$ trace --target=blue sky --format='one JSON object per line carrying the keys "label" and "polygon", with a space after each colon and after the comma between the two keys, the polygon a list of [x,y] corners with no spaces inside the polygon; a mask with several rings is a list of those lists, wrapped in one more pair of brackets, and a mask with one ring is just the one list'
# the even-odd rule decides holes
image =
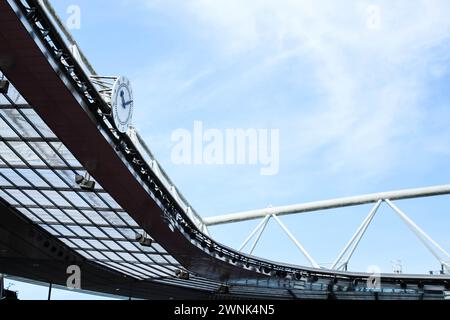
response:
{"label": "blue sky", "polygon": [[[450,107],[449,103],[450,53],[450,3],[444,0],[382,1],[305,1],[179,0],[91,1],[61,0],[52,2],[63,20],[68,19],[67,7],[74,4],[81,8],[81,29],[71,31],[83,50],[101,75],[127,75],[133,82],[136,106],[134,124],[178,187],[203,217],[254,209],[383,191],[443,184],[449,183],[450,137]],[[191,131],[195,120],[203,121],[205,128],[280,129],[280,170],[276,176],[261,176],[258,166],[239,166],[175,165],[171,160],[171,134],[182,127]],[[439,269],[437,262],[393,212],[383,205],[351,262],[350,269],[364,271],[371,265],[377,265],[385,272],[392,272],[391,260],[402,260],[404,271],[411,273],[422,273]],[[370,210],[371,205],[282,218],[317,261],[324,264],[331,263]],[[449,197],[400,201],[396,204],[446,249],[450,251],[449,226]],[[255,254],[266,258],[303,265],[308,263],[273,221],[268,227]],[[210,229],[212,235],[224,244],[237,248],[258,222],[254,221]]]}

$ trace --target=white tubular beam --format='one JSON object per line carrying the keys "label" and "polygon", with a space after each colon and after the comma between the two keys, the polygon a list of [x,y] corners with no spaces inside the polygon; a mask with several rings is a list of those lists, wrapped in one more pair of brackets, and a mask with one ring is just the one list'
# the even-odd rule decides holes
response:
{"label": "white tubular beam", "polygon": [[344,256],[355,241],[356,239],[356,244],[353,248],[351,253],[349,255],[345,262],[348,263],[348,261],[351,257],[356,249],[356,248],[365,232],[373,219],[382,202],[380,199],[375,206],[371,211],[357,230],[356,232],[341,252],[331,267],[331,269],[335,269]]}
{"label": "white tubular beam", "polygon": [[271,216],[266,216],[257,226],[250,234],[245,240],[241,246],[238,251],[241,252],[252,238],[263,225],[263,224],[267,222],[270,217]]}
{"label": "white tubular beam", "polygon": [[446,273],[450,273],[450,264],[446,262],[443,264],[444,268],[444,272]]}
{"label": "white tubular beam", "polygon": [[442,264],[446,264],[436,253],[429,245],[426,240],[430,243],[436,248],[443,254],[450,259],[449,253],[445,250],[435,241],[426,233],[415,223],[401,210],[393,203],[389,200],[384,200],[401,218],[413,231],[424,244],[439,261]]}
{"label": "white tubular beam", "polygon": [[311,256],[306,250],[300,243],[292,234],[284,224],[276,215],[272,215],[273,217],[285,232],[288,236],[300,250],[303,254],[308,260],[314,268],[320,269],[321,268],[319,265]]}
{"label": "white tubular beam", "polygon": [[312,202],[303,204],[287,206],[266,208],[267,209],[256,210],[214,217],[204,218],[203,220],[205,224],[209,226],[252,220],[265,217],[269,215],[275,215],[280,216],[322,210],[359,205],[378,202],[380,200],[389,199],[394,200],[409,199],[413,198],[426,197],[450,194],[450,185],[442,185],[433,187],[387,192],[351,197],[322,201]]}
{"label": "white tubular beam", "polygon": [[203,233],[209,237],[210,237],[210,234],[207,226],[205,225],[203,225]]}
{"label": "white tubular beam", "polygon": [[[404,221],[407,226],[416,236],[437,260],[442,264],[443,262],[440,256],[439,255],[431,245],[430,243],[426,241],[426,240],[415,228],[411,226],[408,222],[403,216],[399,215],[402,220],[403,221]],[[396,210],[395,212],[398,214]]]}
{"label": "white tubular beam", "polygon": [[271,216],[269,216],[267,220],[265,222],[261,227],[252,246],[249,252],[250,255],[252,255],[258,243],[261,238],[261,237],[265,230],[270,220]]}
{"label": "white tubular beam", "polygon": [[[362,239],[370,224],[375,216],[376,213],[379,207],[379,204],[374,210],[373,214],[369,220],[367,222],[365,226],[356,240],[346,259],[345,260],[344,264],[347,265],[352,257]],[[381,205],[382,201],[379,201],[380,205]]]}

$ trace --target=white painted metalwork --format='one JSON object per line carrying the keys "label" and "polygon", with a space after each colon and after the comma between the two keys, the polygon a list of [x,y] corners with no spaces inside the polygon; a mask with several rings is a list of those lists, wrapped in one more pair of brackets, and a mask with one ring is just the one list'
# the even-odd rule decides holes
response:
{"label": "white painted metalwork", "polygon": [[81,50],[79,46],[71,34],[67,29],[64,23],[57,14],[49,0],[38,0],[38,3],[42,9],[46,12],[48,17],[52,20],[54,26],[58,29],[59,33],[64,36],[63,38],[68,46],[71,50],[74,57],[80,66],[85,70],[87,74],[96,75],[96,73],[89,61]]}
{"label": "white painted metalwork", "polygon": [[91,74],[90,79],[92,83],[96,88],[99,93],[105,102],[111,107],[112,97],[112,93],[115,82],[117,81],[119,77],[115,76],[104,76],[92,75]]}
{"label": "white painted metalwork", "polygon": [[265,230],[270,220],[271,216],[269,216],[267,220],[265,222],[261,227],[252,246],[249,252],[250,255],[252,255],[259,241],[260,241],[261,237]]}
{"label": "white painted metalwork", "polygon": [[248,243],[263,225],[265,223],[269,220],[270,216],[266,216],[256,227],[249,235],[244,241],[238,250],[239,252],[243,252],[242,251]]}
{"label": "white painted metalwork", "polygon": [[76,44],[72,44],[70,47],[70,50],[73,56],[80,66],[83,64],[80,52],[78,46]]}
{"label": "white painted metalwork", "polygon": [[204,224],[202,219],[196,212],[182,194],[171,180],[165,171],[164,171],[147,145],[143,140],[138,133],[134,127],[130,127],[127,134],[134,145],[139,151],[149,165],[153,172],[158,178],[164,186],[171,194],[174,199],[178,204],[185,212],[192,221],[197,227],[200,231],[209,236],[208,226]]}
{"label": "white painted metalwork", "polygon": [[[383,202],[387,203],[400,217],[416,235],[420,240],[440,263],[445,273],[450,269],[450,264],[442,259],[437,252],[437,250],[450,260],[450,254],[427,234],[393,203],[391,199],[406,199],[420,197],[436,196],[450,193],[450,185],[434,187],[387,192],[361,196],[316,202],[293,206],[275,208],[271,207],[262,210],[250,211],[242,213],[204,219],[205,225],[215,225],[255,219],[264,214],[275,212],[264,216],[264,218],[250,234],[241,246],[239,250],[241,252],[251,239],[257,234],[255,241],[250,250],[251,255],[264,232],[271,217],[274,218],[288,236],[306,257],[313,267],[320,268],[318,264],[288,229],[279,218],[277,212],[281,215],[292,214],[296,212],[307,212],[348,206],[352,206],[375,202],[375,205],[333,263],[331,267],[332,270],[340,270],[347,267],[349,262],[380,207]],[[382,197],[386,195],[392,196],[390,199]]]}
{"label": "white painted metalwork", "polygon": [[345,260],[343,265],[347,265],[357,247],[361,240],[367,229],[374,217],[382,202],[382,200],[379,200],[366,218],[351,239],[344,248],[339,255],[330,268],[334,270],[352,245],[354,246]]}
{"label": "white painted metalwork", "polygon": [[293,242],[300,250],[314,268],[321,269],[320,265],[316,262],[308,252],[302,245],[293,235],[280,219],[275,215],[271,215],[277,222]]}
{"label": "white painted metalwork", "polygon": [[389,200],[384,200],[400,217],[407,225],[416,235],[419,239],[429,250],[443,266],[450,267],[436,252],[431,245],[432,245],[448,258],[450,258],[449,253],[445,250],[423,230],[413,221],[401,210],[393,203]]}
{"label": "white painted metalwork", "polygon": [[206,225],[203,224],[202,227],[202,232],[206,235],[210,237],[210,234],[208,229]]}
{"label": "white painted metalwork", "polygon": [[209,226],[231,223],[252,220],[265,217],[269,215],[275,215],[280,216],[337,208],[373,203],[386,199],[394,200],[409,199],[414,198],[435,196],[439,195],[450,194],[450,185],[444,185],[440,186],[422,188],[378,193],[366,195],[329,200],[306,203],[302,204],[278,207],[272,207],[259,210],[255,210],[237,213],[214,217],[208,217],[203,219],[204,223]]}

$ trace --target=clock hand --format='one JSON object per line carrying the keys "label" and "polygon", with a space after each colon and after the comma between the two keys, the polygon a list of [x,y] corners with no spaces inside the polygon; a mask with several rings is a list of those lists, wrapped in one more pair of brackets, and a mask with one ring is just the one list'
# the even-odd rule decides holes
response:
{"label": "clock hand", "polygon": [[133,100],[131,100],[127,102],[123,105],[125,106],[129,105],[133,103]]}
{"label": "clock hand", "polygon": [[125,108],[126,108],[125,100],[124,95],[125,95],[124,91],[121,91],[120,94],[122,102],[122,107]]}

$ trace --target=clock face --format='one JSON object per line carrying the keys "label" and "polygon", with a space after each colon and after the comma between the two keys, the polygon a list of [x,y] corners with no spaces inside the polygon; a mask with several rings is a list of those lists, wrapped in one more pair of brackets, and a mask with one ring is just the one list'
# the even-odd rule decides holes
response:
{"label": "clock face", "polygon": [[112,92],[111,101],[112,109],[112,113],[115,125],[118,131],[122,133],[126,133],[131,123],[133,112],[133,106],[134,106],[132,89],[131,88],[130,81],[124,77],[119,77],[116,81],[113,87]]}

